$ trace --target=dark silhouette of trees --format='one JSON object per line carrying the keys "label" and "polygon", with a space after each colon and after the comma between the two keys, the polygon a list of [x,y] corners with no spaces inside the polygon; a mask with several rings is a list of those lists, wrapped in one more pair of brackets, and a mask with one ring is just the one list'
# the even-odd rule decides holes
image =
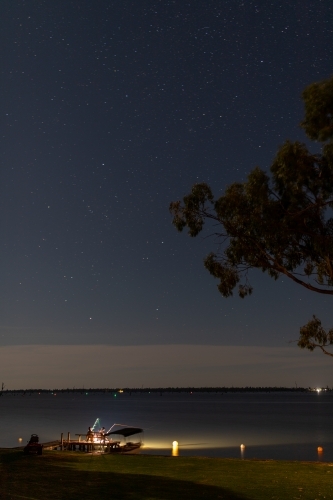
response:
{"label": "dark silhouette of trees", "polygon": [[[321,144],[320,154],[312,154],[304,143],[287,141],[280,147],[270,169],[270,175],[257,167],[249,174],[246,182],[232,184],[226,190],[224,195],[215,200],[211,188],[205,183],[195,184],[189,194],[180,201],[171,202],[170,209],[175,227],[180,231],[187,227],[190,236],[195,237],[202,231],[205,223],[210,220],[214,222],[217,243],[215,252],[210,253],[204,260],[204,265],[211,274],[219,280],[218,288],[223,297],[230,297],[236,288],[241,299],[253,292],[248,276],[249,269],[260,269],[276,280],[282,273],[300,286],[321,294],[333,295],[333,78],[312,84],[305,89],[302,95],[305,106],[305,117],[301,125],[310,139]],[[299,347],[312,350],[318,346],[327,354],[332,355],[324,348],[333,344],[333,331],[325,332],[319,320],[315,317],[300,330]]]}

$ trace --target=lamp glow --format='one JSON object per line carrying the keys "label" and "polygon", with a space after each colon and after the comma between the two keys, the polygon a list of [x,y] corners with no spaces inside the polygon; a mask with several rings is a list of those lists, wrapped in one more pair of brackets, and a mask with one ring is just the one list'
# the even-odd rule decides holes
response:
{"label": "lamp glow", "polygon": [[178,441],[173,441],[172,446],[172,456],[178,456],[179,454],[178,445]]}

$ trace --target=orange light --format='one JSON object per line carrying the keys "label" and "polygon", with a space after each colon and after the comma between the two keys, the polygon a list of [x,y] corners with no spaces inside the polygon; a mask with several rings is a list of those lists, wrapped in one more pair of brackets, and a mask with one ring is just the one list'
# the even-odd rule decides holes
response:
{"label": "orange light", "polygon": [[172,446],[172,456],[178,456],[179,454],[178,443],[177,441],[173,441]]}

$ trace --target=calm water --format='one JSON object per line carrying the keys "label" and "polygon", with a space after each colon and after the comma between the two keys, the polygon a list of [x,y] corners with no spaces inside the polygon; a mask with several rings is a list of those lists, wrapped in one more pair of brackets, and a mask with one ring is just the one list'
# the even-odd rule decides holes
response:
{"label": "calm water", "polygon": [[[119,394],[60,394],[54,395],[50,394],[16,395],[5,394],[0,400],[0,447],[12,447],[20,445],[19,437],[24,445],[32,433],[37,433],[42,443],[60,438],[60,433],[85,433],[98,417],[107,430],[115,422],[144,428],[144,453],[172,455],[172,441],[177,440],[179,444],[179,455],[193,455],[253,458],[333,461],[333,394],[325,393],[292,394],[284,393],[208,394],[204,393],[186,394]],[[317,446],[323,447],[323,453],[318,454]],[[243,453],[240,449],[240,443],[246,445]]]}

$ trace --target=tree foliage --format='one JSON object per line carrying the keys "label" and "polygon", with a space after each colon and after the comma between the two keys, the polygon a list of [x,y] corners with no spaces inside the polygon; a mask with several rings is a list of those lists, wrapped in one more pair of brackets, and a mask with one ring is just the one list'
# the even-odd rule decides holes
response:
{"label": "tree foliage", "polygon": [[333,345],[333,328],[327,331],[322,327],[321,322],[314,314],[312,321],[311,319],[305,326],[301,327],[300,332],[300,337],[297,345],[301,348],[305,348],[312,351],[317,347],[321,349],[323,353],[333,357],[333,353],[329,352],[326,348]]}
{"label": "tree foliage", "polygon": [[[204,265],[213,276],[219,280],[218,289],[225,298],[231,296],[236,288],[241,298],[253,292],[248,275],[249,269],[260,269],[276,280],[282,274],[309,290],[323,294],[333,295],[333,87],[333,78],[307,86],[302,95],[305,106],[305,117],[301,125],[310,139],[321,142],[321,153],[312,154],[305,144],[288,140],[280,147],[270,168],[270,175],[257,167],[249,174],[246,182],[231,184],[222,196],[215,200],[210,187],[206,183],[195,184],[189,194],[181,201],[171,202],[170,209],[175,227],[180,231],[187,228],[190,236],[195,237],[203,230],[205,222],[213,220],[216,228],[216,250],[205,258]],[[301,330],[300,347],[312,348],[310,337]],[[307,332],[317,335],[310,320]]]}

